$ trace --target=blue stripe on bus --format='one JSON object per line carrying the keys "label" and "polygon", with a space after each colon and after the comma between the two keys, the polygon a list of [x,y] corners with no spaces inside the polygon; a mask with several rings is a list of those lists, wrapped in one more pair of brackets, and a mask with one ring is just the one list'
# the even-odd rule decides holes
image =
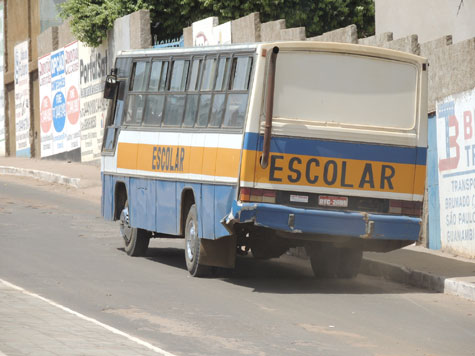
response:
{"label": "blue stripe on bus", "polygon": [[[274,152],[299,155],[304,155],[334,158],[362,160],[397,163],[425,165],[427,149],[423,147],[407,147],[348,142],[298,138],[290,137],[280,137],[272,136],[270,151]],[[256,133],[246,133],[244,141],[244,149],[251,150],[262,150],[263,142],[263,136]]]}

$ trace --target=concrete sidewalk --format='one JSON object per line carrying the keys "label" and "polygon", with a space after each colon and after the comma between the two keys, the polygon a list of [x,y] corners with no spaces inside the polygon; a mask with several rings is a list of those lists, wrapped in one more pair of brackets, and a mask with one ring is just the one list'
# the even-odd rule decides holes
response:
{"label": "concrete sidewalk", "polygon": [[[421,288],[433,290],[439,292],[458,296],[475,301],[475,260],[468,260],[445,253],[430,250],[420,246],[410,246],[405,248],[387,253],[376,253],[368,252],[364,254],[364,258],[361,268],[361,273],[383,277],[392,281],[409,284]],[[0,174],[11,174],[31,177],[49,182],[64,184],[81,190],[88,189],[93,189],[92,193],[100,196],[101,189],[100,168],[98,164],[69,163],[64,161],[43,160],[9,157],[0,157]]]}

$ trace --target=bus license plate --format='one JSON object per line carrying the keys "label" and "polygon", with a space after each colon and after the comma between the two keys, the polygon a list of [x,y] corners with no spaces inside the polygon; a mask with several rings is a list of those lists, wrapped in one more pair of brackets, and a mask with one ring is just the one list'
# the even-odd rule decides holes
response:
{"label": "bus license plate", "polygon": [[319,206],[336,207],[341,207],[345,208],[348,207],[348,199],[347,197],[327,196],[319,196],[318,202]]}

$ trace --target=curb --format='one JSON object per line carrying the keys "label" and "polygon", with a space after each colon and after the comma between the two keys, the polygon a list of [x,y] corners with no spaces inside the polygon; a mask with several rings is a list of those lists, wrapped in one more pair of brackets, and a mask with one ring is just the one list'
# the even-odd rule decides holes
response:
{"label": "curb", "polygon": [[80,178],[72,178],[58,174],[56,174],[49,172],[30,169],[20,168],[8,166],[0,166],[0,174],[7,175],[21,176],[34,178],[39,180],[48,182],[52,183],[56,183],[66,185],[75,188],[80,188]]}
{"label": "curb", "polygon": [[455,278],[449,278],[438,276],[425,272],[415,270],[402,266],[378,261],[366,258],[363,258],[360,269],[360,273],[377,277],[381,277],[394,282],[411,285],[419,288],[426,289],[441,293],[462,297],[475,302],[475,284],[466,282]]}

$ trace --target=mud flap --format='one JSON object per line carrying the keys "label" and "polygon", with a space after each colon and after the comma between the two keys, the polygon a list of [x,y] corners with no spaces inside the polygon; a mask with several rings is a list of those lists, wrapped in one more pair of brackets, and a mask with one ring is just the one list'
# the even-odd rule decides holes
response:
{"label": "mud flap", "polygon": [[236,235],[230,235],[215,240],[205,239],[200,239],[200,264],[211,266],[227,268],[235,268],[236,248]]}

